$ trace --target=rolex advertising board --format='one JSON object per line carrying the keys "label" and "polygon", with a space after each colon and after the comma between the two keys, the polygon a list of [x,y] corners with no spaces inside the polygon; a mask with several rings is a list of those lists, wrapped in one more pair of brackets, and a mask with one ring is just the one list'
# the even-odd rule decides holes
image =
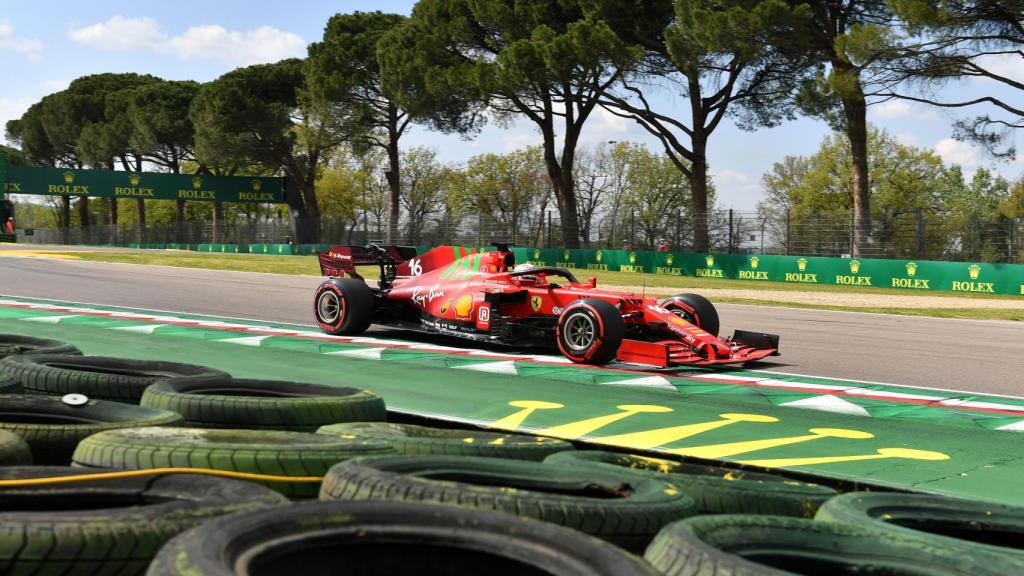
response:
{"label": "rolex advertising board", "polygon": [[793,283],[892,288],[927,291],[946,291],[963,293],[1024,295],[1024,265],[1014,264],[954,262],[801,256],[668,252],[589,249],[518,248],[513,249],[517,262],[529,262],[539,266],[556,266],[584,270],[626,272],[679,276]]}
{"label": "rolex advertising board", "polygon": [[25,194],[152,199],[157,200],[196,200],[203,201],[280,203],[284,201],[284,187],[282,178],[272,177],[246,177],[168,174],[162,173],[9,166],[7,170],[7,178],[4,189],[9,194]]}

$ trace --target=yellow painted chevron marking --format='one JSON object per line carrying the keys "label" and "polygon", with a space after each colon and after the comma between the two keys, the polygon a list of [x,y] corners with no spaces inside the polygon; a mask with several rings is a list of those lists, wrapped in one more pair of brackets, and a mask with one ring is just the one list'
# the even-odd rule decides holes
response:
{"label": "yellow painted chevron marking", "polygon": [[627,405],[616,406],[621,412],[570,423],[538,431],[537,434],[551,436],[566,439],[576,439],[615,422],[640,413],[660,413],[671,412],[672,408],[654,405]]}
{"label": "yellow painted chevron marking", "polygon": [[655,429],[600,438],[594,441],[607,445],[636,449],[648,449],[667,444],[725,426],[740,422],[774,423],[779,421],[774,417],[750,414],[734,413],[719,414],[720,420]]}
{"label": "yellow painted chevron marking", "polygon": [[509,407],[510,406],[522,409],[491,424],[490,427],[511,430],[517,430],[522,424],[531,414],[537,410],[558,409],[564,408],[563,404],[551,402],[526,400],[518,400],[508,402]]}
{"label": "yellow painted chevron marking", "polygon": [[899,448],[883,448],[877,450],[877,454],[827,457],[788,458],[740,461],[739,463],[769,468],[802,466],[879,459],[896,458],[918,460],[948,460],[950,456],[940,452]]}
{"label": "yellow painted chevron marking", "polygon": [[812,428],[809,435],[728,443],[695,447],[680,448],[666,451],[667,453],[708,459],[722,458],[754,451],[817,440],[825,438],[864,439],[874,438],[873,434],[849,429],[817,428]]}

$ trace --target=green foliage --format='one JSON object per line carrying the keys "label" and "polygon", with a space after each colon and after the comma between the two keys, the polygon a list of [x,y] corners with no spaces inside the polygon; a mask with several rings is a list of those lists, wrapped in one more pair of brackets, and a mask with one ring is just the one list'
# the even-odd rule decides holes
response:
{"label": "green foliage", "polygon": [[130,146],[141,154],[174,172],[179,172],[183,163],[191,158],[194,153],[195,130],[188,115],[192,102],[199,90],[199,84],[191,81],[162,81],[144,85],[132,90],[128,97],[126,114],[131,125]]}

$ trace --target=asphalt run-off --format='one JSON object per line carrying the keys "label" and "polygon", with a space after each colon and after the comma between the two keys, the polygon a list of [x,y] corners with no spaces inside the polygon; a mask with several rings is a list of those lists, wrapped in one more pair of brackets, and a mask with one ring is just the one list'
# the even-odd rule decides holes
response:
{"label": "asphalt run-off", "polygon": [[12,297],[0,297],[0,332],[72,341],[87,354],[199,363],[228,371],[237,377],[302,381],[368,388],[382,395],[392,412],[497,429],[527,432],[657,455],[726,461],[749,467],[776,468],[824,477],[836,482],[932,492],[1024,505],[1024,445],[1017,434],[1024,429],[1024,399],[746,370],[687,369],[655,373],[638,366],[587,367],[570,364],[555,356],[452,347],[379,335],[352,337],[329,336],[302,326]]}

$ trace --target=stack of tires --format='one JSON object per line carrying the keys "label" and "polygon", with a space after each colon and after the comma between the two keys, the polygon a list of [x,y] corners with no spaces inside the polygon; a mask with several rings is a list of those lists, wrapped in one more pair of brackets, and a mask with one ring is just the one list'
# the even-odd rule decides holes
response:
{"label": "stack of tires", "polygon": [[1024,510],[919,494],[855,492],[839,495],[834,489],[771,473],[594,450],[578,450],[563,440],[525,435],[388,422],[383,398],[360,388],[280,381],[236,379],[218,370],[193,365],[84,356],[70,344],[0,335],[0,573],[201,575],[310,573],[405,574],[686,575],[865,574],[1024,574],[1024,554],[1017,543],[1024,530]]}

